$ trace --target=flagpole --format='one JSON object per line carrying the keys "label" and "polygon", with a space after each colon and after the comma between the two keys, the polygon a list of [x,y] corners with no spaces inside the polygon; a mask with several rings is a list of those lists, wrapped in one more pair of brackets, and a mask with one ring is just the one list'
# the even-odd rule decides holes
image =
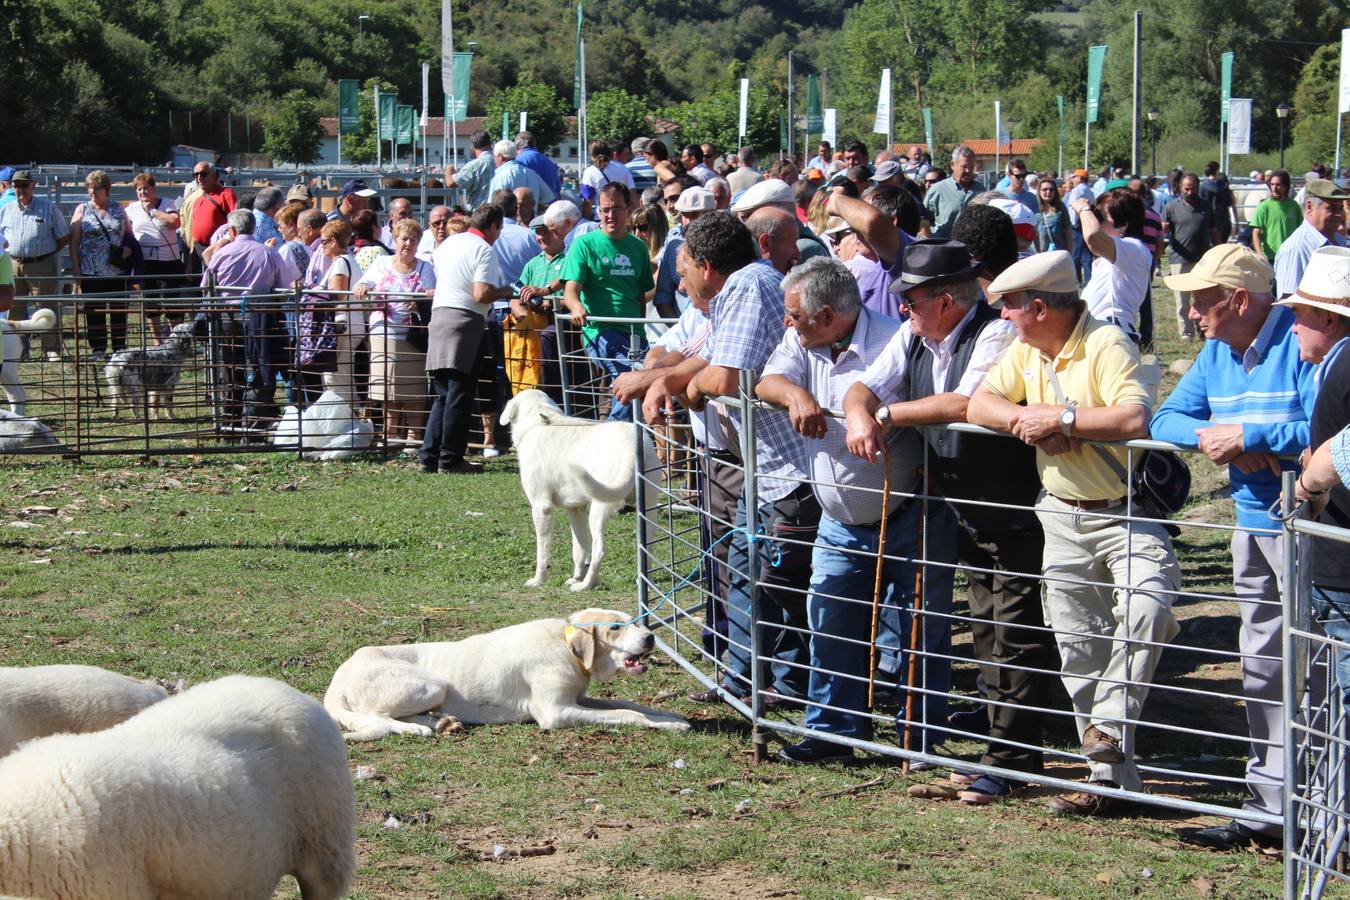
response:
{"label": "flagpole", "polygon": [[578,119],[578,134],[579,140],[578,155],[579,159],[578,178],[578,191],[580,187],[580,177],[584,167],[583,161],[586,157],[587,147],[587,106],[585,41],[583,36],[580,42],[581,98]]}
{"label": "flagpole", "polygon": [[380,95],[378,83],[374,87],[375,123],[375,141],[377,149],[377,170],[382,168],[382,141],[380,133],[381,124],[380,105]]}

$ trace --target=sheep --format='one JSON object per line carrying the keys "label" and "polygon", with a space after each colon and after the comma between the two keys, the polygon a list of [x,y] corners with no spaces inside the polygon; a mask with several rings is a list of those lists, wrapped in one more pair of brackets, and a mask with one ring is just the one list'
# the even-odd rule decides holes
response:
{"label": "sheep", "polygon": [[319,702],[275,680],[236,675],[202,684],[152,706],[119,725],[95,734],[51,736],[30,742],[0,762],[0,895],[91,900],[173,897],[216,898],[271,898],[282,875],[294,875],[306,900],[341,897],[348,890],[355,866],[355,802],[343,738]]}
{"label": "sheep", "polygon": [[137,680],[93,666],[73,665],[51,665],[25,668],[0,668],[0,757],[5,757],[24,741],[60,733],[84,733],[102,730],[118,724],[169,695],[158,683]]}

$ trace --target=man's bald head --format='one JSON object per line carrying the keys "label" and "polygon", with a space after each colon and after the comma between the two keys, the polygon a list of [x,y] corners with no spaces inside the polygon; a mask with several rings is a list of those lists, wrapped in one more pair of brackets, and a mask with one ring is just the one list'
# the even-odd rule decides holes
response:
{"label": "man's bald head", "polygon": [[799,233],[798,221],[792,213],[775,206],[766,206],[754,211],[746,221],[761,257],[770,261],[779,272],[787,273],[798,260],[797,240]]}

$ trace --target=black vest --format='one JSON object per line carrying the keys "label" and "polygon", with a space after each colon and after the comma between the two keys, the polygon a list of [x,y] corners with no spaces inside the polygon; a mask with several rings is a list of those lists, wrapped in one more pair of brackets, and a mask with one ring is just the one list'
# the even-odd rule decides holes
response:
{"label": "black vest", "polygon": [[[936,426],[922,429],[929,447],[928,466],[948,498],[1034,506],[1041,487],[1035,461],[1035,448],[1015,438],[962,433]],[[936,389],[933,383],[932,355],[921,338],[915,335],[908,349],[910,400],[918,400],[940,393],[954,391],[970,363],[979,335],[1000,316],[987,303],[979,302],[972,317],[958,337],[944,385]],[[1013,530],[1038,525],[1034,512],[957,504],[952,504],[957,516],[975,530]]]}

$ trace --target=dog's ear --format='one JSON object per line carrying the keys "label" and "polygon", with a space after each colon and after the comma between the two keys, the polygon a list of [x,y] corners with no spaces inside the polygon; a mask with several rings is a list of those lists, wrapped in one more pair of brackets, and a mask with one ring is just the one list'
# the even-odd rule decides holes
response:
{"label": "dog's ear", "polygon": [[500,418],[500,424],[509,427],[512,423],[518,405],[514,398],[506,404]]}
{"label": "dog's ear", "polygon": [[593,669],[597,646],[597,641],[594,627],[574,627],[572,636],[570,640],[570,647],[575,656],[580,660],[583,667],[589,674]]}

